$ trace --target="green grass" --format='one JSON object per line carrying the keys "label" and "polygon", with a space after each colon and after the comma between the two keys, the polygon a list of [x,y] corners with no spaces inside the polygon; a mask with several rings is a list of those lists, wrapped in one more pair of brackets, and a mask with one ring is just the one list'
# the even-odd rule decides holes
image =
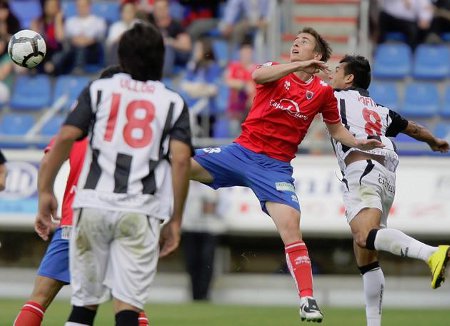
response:
{"label": "green grass", "polygon": [[[219,305],[203,303],[186,304],[150,304],[145,307],[152,326],[263,326],[314,325],[309,323],[301,323],[295,307],[268,307]],[[400,326],[404,325],[425,326],[450,326],[450,310],[422,310],[414,309],[408,310],[384,309],[383,326]],[[365,325],[364,309],[328,308],[324,307],[325,321],[320,325],[353,326]],[[68,301],[55,301],[46,313],[43,326],[63,326],[70,309]],[[0,326],[10,326],[24,301],[15,299],[13,300],[0,300]],[[109,302],[101,307],[96,318],[95,326],[114,326],[112,308]]]}

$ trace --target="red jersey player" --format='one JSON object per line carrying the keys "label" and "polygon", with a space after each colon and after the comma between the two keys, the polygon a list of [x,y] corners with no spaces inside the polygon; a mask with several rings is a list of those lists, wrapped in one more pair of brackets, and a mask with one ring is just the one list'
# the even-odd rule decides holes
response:
{"label": "red jersey player", "polygon": [[330,58],[331,50],[327,42],[312,28],[305,28],[298,34],[291,47],[290,63],[284,64],[266,63],[253,72],[252,77],[256,84],[256,95],[248,116],[242,125],[242,133],[233,144],[217,148],[198,149],[192,161],[191,178],[206,184],[215,189],[222,187],[245,186],[251,188],[259,200],[262,208],[273,220],[284,243],[287,264],[294,279],[300,298],[300,315],[302,320],[321,322],[323,316],[313,296],[311,264],[306,246],[302,239],[300,228],[300,205],[296,194],[290,161],[295,155],[315,115],[321,113],[330,135],[335,139],[348,146],[363,149],[370,149],[384,146],[377,140],[355,139],[341,123],[336,101],[332,88],[314,74],[322,70],[327,70],[326,61]]}

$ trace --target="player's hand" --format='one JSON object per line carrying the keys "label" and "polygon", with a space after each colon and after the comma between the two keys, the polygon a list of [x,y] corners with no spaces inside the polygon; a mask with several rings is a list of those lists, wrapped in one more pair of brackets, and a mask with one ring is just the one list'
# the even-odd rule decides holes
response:
{"label": "player's hand", "polygon": [[356,142],[357,142],[355,147],[361,150],[371,150],[377,148],[382,148],[386,146],[381,142],[375,139],[357,139]]}
{"label": "player's hand", "polygon": [[160,235],[160,257],[165,257],[171,253],[179,246],[181,229],[180,223],[179,223],[172,220],[163,226]]}
{"label": "player's hand", "polygon": [[434,143],[429,145],[432,150],[435,151],[443,153],[445,153],[449,151],[449,144],[446,140],[442,139],[436,139]]}
{"label": "player's hand", "polygon": [[43,240],[47,241],[52,228],[54,224],[52,221],[52,218],[57,218],[57,208],[58,206],[56,198],[53,193],[40,193],[39,196],[38,212],[35,221],[35,231]]}
{"label": "player's hand", "polygon": [[312,59],[314,60],[303,61],[300,66],[298,70],[303,71],[310,74],[314,74],[318,73],[322,71],[326,73],[330,73],[329,67],[328,66],[325,62],[318,60]]}

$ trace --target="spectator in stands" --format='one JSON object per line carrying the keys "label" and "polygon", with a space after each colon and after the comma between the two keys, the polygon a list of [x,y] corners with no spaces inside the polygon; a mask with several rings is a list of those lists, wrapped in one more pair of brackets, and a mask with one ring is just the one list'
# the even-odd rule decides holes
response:
{"label": "spectator in stands", "polygon": [[224,16],[219,25],[222,36],[230,40],[230,44],[231,52],[249,35],[253,36],[258,31],[265,31],[268,24],[268,20],[271,9],[271,0],[255,0],[251,1],[247,0],[228,0],[225,9]]}
{"label": "spectator in stands", "polygon": [[180,0],[180,2],[186,9],[187,13],[183,21],[183,26],[186,27],[187,31],[191,37],[193,43],[201,37],[208,35],[218,27],[219,21],[219,13],[220,1],[200,0],[195,1],[187,0]]}
{"label": "spectator in stands", "polygon": [[21,29],[20,23],[18,19],[10,9],[9,2],[6,0],[0,0],[0,36],[7,35],[11,36],[17,32]]}
{"label": "spectator in stands", "polygon": [[191,39],[189,35],[178,21],[174,20],[171,15],[168,0],[154,0],[153,14],[150,17],[150,21],[156,25],[159,28],[163,35],[165,43],[165,55],[164,68],[163,72],[164,76],[169,76],[173,75],[175,65],[185,67],[190,57],[192,48]]}
{"label": "spectator in stands", "polygon": [[252,78],[252,73],[257,66],[253,63],[253,48],[251,43],[244,42],[239,49],[239,60],[237,61],[230,62],[226,70],[225,77],[225,82],[230,88],[230,92],[227,113],[230,123],[230,133],[232,137],[238,136],[241,132],[241,128],[240,126],[246,116],[255,92],[255,85]]}
{"label": "spectator in stands", "polygon": [[426,42],[433,43],[440,42],[442,41],[441,36],[445,33],[450,33],[450,0],[433,0],[434,9],[433,12],[433,17],[430,28],[427,35]]}
{"label": "spectator in stands", "polygon": [[6,167],[6,159],[1,150],[0,151],[0,191],[2,191],[5,189],[6,183],[7,168]]}
{"label": "spectator in stands", "polygon": [[430,26],[432,15],[432,7],[431,0],[380,0],[379,31],[379,43],[386,41],[387,34],[391,32],[400,32],[405,36],[407,45],[408,44],[413,50],[421,40]]}
{"label": "spectator in stands", "polygon": [[209,300],[210,286],[214,272],[214,258],[218,240],[218,235],[224,230],[224,225],[218,210],[218,192],[204,185],[197,182],[191,182],[189,195],[186,202],[185,213],[182,226],[183,234],[182,241],[183,245],[186,268],[191,280],[191,292],[193,300]]}
{"label": "spectator in stands", "polygon": [[4,104],[8,102],[10,98],[12,84],[13,84],[14,69],[14,65],[10,58],[8,54],[7,49],[9,38],[9,36],[5,35],[1,35],[0,38],[0,104]]}
{"label": "spectator in stands", "polygon": [[43,69],[47,73],[52,73],[54,67],[51,63],[51,60],[54,54],[62,50],[62,43],[64,39],[64,24],[63,13],[61,9],[59,0],[45,0],[42,4],[43,6],[42,15],[31,22],[31,29],[41,34],[46,43],[47,50],[46,55],[42,64],[37,67]]}
{"label": "spectator in stands", "polygon": [[117,51],[118,45],[120,38],[124,32],[133,26],[138,20],[136,17],[137,11],[137,7],[135,3],[131,2],[126,2],[121,5],[121,20],[115,22],[110,26],[106,40],[106,53],[108,53],[107,60],[107,64],[111,65],[118,63]]}
{"label": "spectator in stands", "polygon": [[[221,69],[216,60],[211,41],[206,38],[202,38],[195,43],[192,58],[188,64],[186,74],[181,84],[182,89],[190,98],[194,100],[202,98],[208,98],[208,110],[206,113],[209,117],[209,126],[213,126],[215,119],[215,114],[216,108],[215,99],[218,89],[217,85],[221,78]],[[208,131],[204,130],[204,134],[212,135],[212,128]],[[198,119],[202,118],[200,115]]]}
{"label": "spectator in stands", "polygon": [[53,57],[52,62],[54,66],[54,74],[69,73],[72,68],[76,74],[84,71],[86,64],[96,64],[101,63],[102,45],[106,32],[106,23],[104,19],[91,13],[91,0],[77,0],[76,4],[77,6],[78,15],[68,18],[65,22],[64,31],[66,40],[63,51],[59,52]]}

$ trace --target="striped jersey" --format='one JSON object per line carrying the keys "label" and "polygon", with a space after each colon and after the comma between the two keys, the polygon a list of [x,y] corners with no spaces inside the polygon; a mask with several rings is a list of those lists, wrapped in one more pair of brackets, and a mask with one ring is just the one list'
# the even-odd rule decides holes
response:
{"label": "striped jersey", "polygon": [[[386,147],[363,151],[371,154],[380,155],[385,157],[385,165],[390,171],[395,172],[398,162],[398,157],[395,144],[390,137],[394,137],[408,126],[408,121],[397,113],[384,106],[377,104],[369,95],[368,90],[351,88],[344,90],[335,90],[335,96],[337,100],[342,123],[357,139],[377,139],[383,143]],[[360,149],[348,147],[333,139],[332,140],[340,168],[343,172],[345,168],[344,160],[351,151],[361,151]]]}
{"label": "striped jersey", "polygon": [[79,178],[78,188],[73,207],[77,208],[86,207],[141,213],[162,219],[170,217],[173,205],[173,195],[171,170],[168,158],[170,139],[176,139],[191,146],[191,136],[188,109],[180,95],[168,89],[160,81],[149,81],[145,82],[133,80],[129,74],[120,73],[111,77],[94,81],[84,89],[65,123],[79,128],[90,138],[82,171]]}

